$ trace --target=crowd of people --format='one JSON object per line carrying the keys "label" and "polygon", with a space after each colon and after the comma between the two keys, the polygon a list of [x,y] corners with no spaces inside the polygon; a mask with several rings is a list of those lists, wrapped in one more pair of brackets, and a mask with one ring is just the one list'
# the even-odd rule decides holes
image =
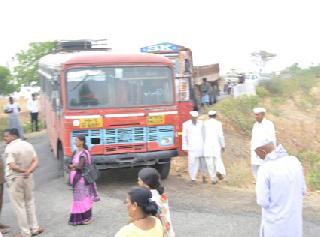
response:
{"label": "crowd of people", "polygon": [[[260,237],[300,237],[304,234],[302,228],[303,222],[302,215],[303,199],[306,189],[302,165],[296,157],[290,156],[281,144],[277,144],[274,124],[265,118],[266,112],[265,108],[257,108],[253,110],[256,120],[253,126],[250,151],[253,177],[256,184],[256,195],[257,203],[262,209],[262,216],[260,232]],[[33,191],[33,178],[32,174],[38,166],[38,158],[32,145],[20,138],[24,134],[17,128],[10,128],[4,131],[4,140],[7,145],[4,152],[5,162],[0,169],[0,209],[2,205],[3,185],[6,179],[10,200],[15,211],[20,231],[15,237],[27,237],[40,234],[46,231],[38,224]],[[168,199],[160,180],[160,176],[155,168],[142,168],[138,174],[137,180],[138,186],[131,189],[128,193],[126,201],[128,216],[128,223],[116,233],[114,237],[174,237],[175,233],[172,224]],[[190,111],[190,119],[183,124],[182,149],[188,153],[188,170],[192,184],[196,183],[197,175],[200,170],[203,182],[205,182],[208,174],[213,185],[226,177],[226,171],[222,158],[222,154],[225,150],[225,140],[221,121],[217,121],[217,111],[209,111],[207,120],[200,120],[198,111]],[[70,216],[68,223],[72,225],[89,225],[93,219],[92,207],[94,203],[100,200],[95,182],[89,182],[84,174],[87,167],[92,164],[91,155],[86,145],[84,136],[78,136],[75,140],[76,150],[73,154],[72,162],[69,166],[70,174],[70,182],[73,192],[73,200],[71,205]],[[9,226],[0,223],[0,233],[7,233]],[[10,108],[19,111],[19,107],[12,102],[10,107],[6,107],[8,112]]]}
{"label": "crowd of people", "polygon": [[208,106],[216,103],[219,93],[219,85],[218,81],[210,82],[206,78],[202,78],[202,81],[200,85],[194,85],[193,92],[194,102],[194,109],[198,111],[205,111]]}
{"label": "crowd of people", "polygon": [[[262,218],[260,232],[260,237],[301,237],[303,232],[302,227],[302,217],[303,199],[306,189],[302,165],[296,157],[290,156],[282,145],[277,143],[275,127],[272,121],[266,119],[266,108],[254,108],[253,111],[256,121],[253,126],[251,140],[250,153],[252,172],[254,179],[253,183],[256,184],[256,195],[257,203],[262,209]],[[225,178],[226,172],[221,155],[225,150],[225,141],[221,122],[216,119],[217,111],[209,111],[208,114],[209,119],[204,121],[198,119],[199,115],[198,111],[190,111],[191,120],[186,121],[183,125],[182,149],[188,153],[188,170],[192,185],[196,183],[198,171],[201,173],[203,182],[206,182],[206,174],[210,175],[212,184],[216,184],[217,181]]]}

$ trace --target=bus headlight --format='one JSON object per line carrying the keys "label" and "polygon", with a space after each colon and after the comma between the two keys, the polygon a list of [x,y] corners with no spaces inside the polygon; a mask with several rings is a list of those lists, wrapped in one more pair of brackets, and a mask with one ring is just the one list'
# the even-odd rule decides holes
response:
{"label": "bus headlight", "polygon": [[80,120],[73,120],[73,126],[78,126],[76,127],[80,126]]}
{"label": "bus headlight", "polygon": [[162,139],[161,137],[160,144],[162,146],[166,146],[174,144],[173,143],[173,141],[171,137],[163,137]]}

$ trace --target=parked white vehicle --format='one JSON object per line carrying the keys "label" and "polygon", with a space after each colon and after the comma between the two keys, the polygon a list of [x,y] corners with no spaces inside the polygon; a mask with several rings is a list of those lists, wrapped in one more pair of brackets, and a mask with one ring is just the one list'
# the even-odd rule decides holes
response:
{"label": "parked white vehicle", "polygon": [[255,85],[256,87],[259,83],[260,77],[256,74],[246,74],[245,78],[245,82],[247,83],[251,83]]}

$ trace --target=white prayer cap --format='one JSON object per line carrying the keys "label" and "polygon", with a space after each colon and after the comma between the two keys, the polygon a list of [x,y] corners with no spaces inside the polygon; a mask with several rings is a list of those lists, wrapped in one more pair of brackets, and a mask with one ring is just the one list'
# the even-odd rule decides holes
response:
{"label": "white prayer cap", "polygon": [[199,115],[198,111],[190,111],[190,115],[193,117],[198,117]]}
{"label": "white prayer cap", "polygon": [[266,112],[266,109],[261,107],[257,108],[254,108],[253,111],[255,114],[264,113]]}
{"label": "white prayer cap", "polygon": [[262,140],[260,140],[260,141],[256,143],[256,148],[258,148],[264,146],[268,144],[272,143],[274,142],[270,139],[266,138]]}
{"label": "white prayer cap", "polygon": [[208,113],[209,116],[216,115],[217,112],[216,111],[210,110]]}

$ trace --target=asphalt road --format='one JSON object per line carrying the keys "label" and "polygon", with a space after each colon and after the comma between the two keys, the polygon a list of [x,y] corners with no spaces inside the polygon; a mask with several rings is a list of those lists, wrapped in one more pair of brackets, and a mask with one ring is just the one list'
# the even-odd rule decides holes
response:
{"label": "asphalt road", "polygon": [[[126,207],[123,203],[127,192],[136,183],[137,175],[137,169],[123,170],[116,170],[104,172],[98,183],[98,190],[102,200],[95,204],[93,212],[94,221],[91,225],[74,227],[67,224],[72,196],[71,189],[63,183],[62,173],[58,168],[59,164],[52,156],[46,134],[29,140],[34,144],[40,158],[40,166],[35,175],[36,186],[35,190],[37,210],[40,224],[47,230],[42,236],[63,236],[74,237],[101,236],[111,237],[126,223],[127,219]],[[173,221],[173,226],[178,237],[252,237],[258,236],[260,217],[260,210],[255,203],[254,193],[228,189],[221,185],[216,186],[200,183],[195,186],[191,186],[183,179],[177,176],[171,176],[164,182],[169,198]],[[320,220],[319,210],[306,207],[304,221],[304,237],[319,237],[320,229]],[[5,189],[5,198],[1,221],[12,226],[9,237],[18,230],[16,220]]]}

